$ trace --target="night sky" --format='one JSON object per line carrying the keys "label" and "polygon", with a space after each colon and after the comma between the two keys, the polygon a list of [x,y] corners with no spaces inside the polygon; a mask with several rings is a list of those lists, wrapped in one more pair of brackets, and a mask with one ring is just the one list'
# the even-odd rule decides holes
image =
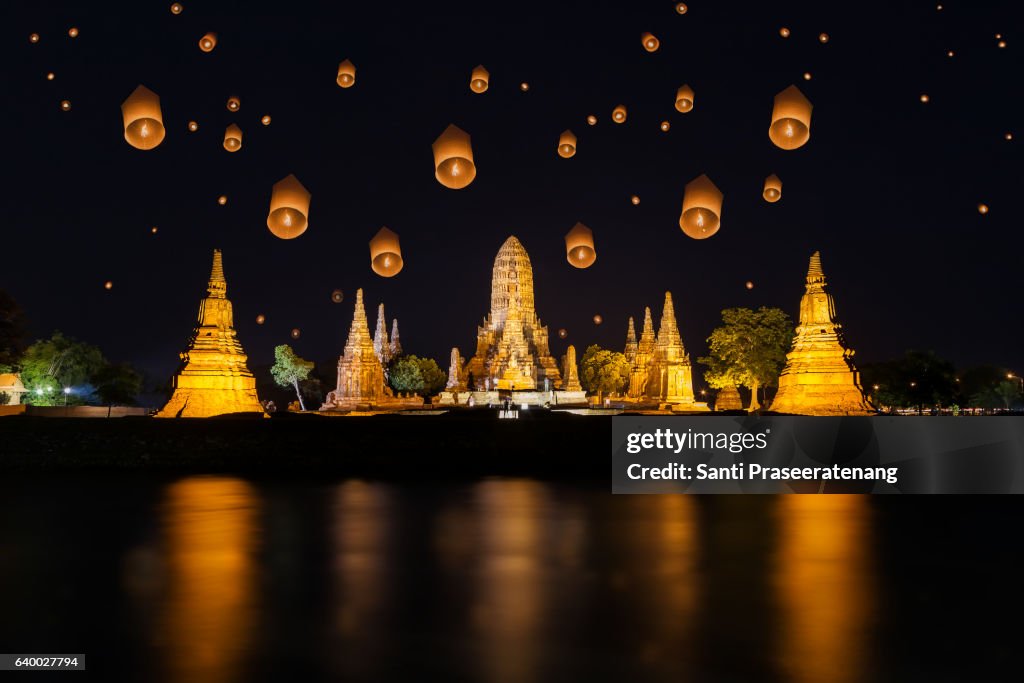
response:
{"label": "night sky", "polygon": [[[1020,296],[1022,273],[1021,75],[1024,13],[1016,3],[936,2],[870,3],[690,1],[685,16],[671,2],[309,3],[183,2],[184,12],[173,16],[168,2],[16,3],[2,23],[5,221],[1,283],[25,309],[34,339],[59,329],[163,379],[174,371],[203,296],[213,248],[222,248],[237,330],[254,366],[271,363],[275,344],[291,343],[300,355],[322,362],[341,354],[357,288],[363,287],[372,328],[379,301],[398,319],[405,351],[433,357],[445,368],[452,345],[471,355],[477,326],[488,310],[492,258],[509,234],[519,236],[533,260],[537,311],[551,332],[554,354],[596,343],[622,350],[628,315],[641,321],[645,304],[659,317],[664,290],[673,291],[682,338],[695,360],[726,306],[779,306],[796,319],[808,256],[818,249],[849,341],[861,363],[895,356],[910,348],[932,349],[961,366],[993,362],[1022,372]],[[793,152],[776,149],[767,136],[774,94],[795,83],[814,104],[810,143]],[[678,227],[684,184],[705,172],[725,194],[721,230],[709,240],[692,241]],[[313,193],[308,231],[296,240],[280,241],[266,227],[271,185],[292,172]],[[452,122],[471,134],[478,176],[464,191],[447,190],[434,179],[431,142]],[[124,141],[120,104],[140,82],[160,95],[167,139],[153,151],[136,151]],[[371,272],[367,242],[383,224],[400,234],[405,268],[389,280]],[[592,268],[577,271],[566,263],[563,236],[579,220],[593,228],[599,257]],[[578,153],[568,161],[555,154],[559,133],[568,127],[579,137]],[[773,172],[784,181],[782,201],[771,205],[761,198],[762,180]],[[343,90],[334,83],[339,61],[348,58],[358,67],[356,86]],[[685,82],[696,91],[694,111],[681,115],[673,107],[676,89]],[[490,89],[482,96],[469,91],[470,71],[479,63],[490,71]],[[244,130],[242,151],[228,154],[220,143],[230,122]],[[203,54],[196,43],[209,30],[219,34],[215,51]],[[640,43],[643,30],[660,38],[660,51],[648,54]],[[612,124],[610,112],[620,102],[629,108],[626,124]],[[242,98],[237,114],[224,106],[231,94]],[[346,294],[340,305],[329,298],[336,287]]]}

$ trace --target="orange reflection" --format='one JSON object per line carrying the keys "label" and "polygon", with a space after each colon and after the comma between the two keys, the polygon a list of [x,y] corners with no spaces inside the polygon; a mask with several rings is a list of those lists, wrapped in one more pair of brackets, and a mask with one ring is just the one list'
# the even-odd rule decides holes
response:
{"label": "orange reflection", "polygon": [[223,477],[193,477],[179,481],[168,488],[162,514],[168,573],[166,606],[161,619],[161,642],[171,680],[192,683],[223,683],[240,679],[255,620],[254,598],[256,575],[253,553],[256,546],[259,502],[256,492],[242,480]]}
{"label": "orange reflection", "polygon": [[865,660],[867,634],[874,612],[870,540],[870,521],[866,495],[783,495],[778,500],[779,545],[775,580],[781,612],[781,630],[778,648],[783,668],[794,683],[852,683],[865,680],[871,663]]}

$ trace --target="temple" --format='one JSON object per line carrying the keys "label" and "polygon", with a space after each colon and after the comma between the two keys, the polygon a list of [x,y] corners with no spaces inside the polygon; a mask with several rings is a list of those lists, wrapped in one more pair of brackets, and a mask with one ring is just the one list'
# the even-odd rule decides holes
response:
{"label": "temple", "polygon": [[835,319],[835,306],[833,298],[826,290],[826,281],[818,251],[811,256],[807,275],[805,292],[801,300],[799,321],[792,349],[787,355],[787,361],[779,379],[779,388],[771,406],[772,412],[812,415],[866,415],[874,412],[865,397],[853,359],[854,351],[846,347],[841,326]]}
{"label": "temple", "polygon": [[[514,401],[523,404],[568,404],[586,402],[583,390],[563,387],[562,373],[549,350],[547,327],[542,325],[535,309],[532,264],[524,247],[515,236],[510,236],[500,248],[494,262],[492,274],[490,311],[477,330],[476,353],[460,368],[449,368],[449,384],[456,383],[439,396],[436,402],[442,404],[465,403],[471,394],[476,405],[498,402],[498,392],[515,392]],[[453,352],[453,361],[461,361]]]}
{"label": "temple", "polygon": [[641,335],[637,340],[633,318],[629,319],[624,355],[630,364],[630,374],[626,397],[628,401],[639,404],[657,404],[659,409],[669,409],[675,412],[703,412],[708,410],[708,403],[695,401],[693,388],[692,365],[689,354],[685,350],[677,325],[671,292],[666,292],[658,331],[656,336],[650,307],[645,308],[645,316]]}
{"label": "temple", "polygon": [[241,413],[255,413],[265,415],[257,397],[255,378],[246,365],[247,358],[233,326],[233,311],[231,302],[226,298],[226,286],[220,250],[214,250],[212,271],[209,279],[207,296],[201,301],[197,324],[188,343],[188,348],[180,354],[182,365],[172,380],[173,393],[166,405],[156,413],[155,417],[205,417]]}
{"label": "temple", "polygon": [[343,411],[402,408],[423,406],[420,397],[396,398],[385,382],[385,367],[382,362],[385,352],[390,356],[391,348],[386,337],[383,303],[378,309],[377,340],[370,336],[363,298],[363,289],[357,289],[353,318],[343,352],[338,362],[337,382],[335,390],[328,393],[320,411]]}

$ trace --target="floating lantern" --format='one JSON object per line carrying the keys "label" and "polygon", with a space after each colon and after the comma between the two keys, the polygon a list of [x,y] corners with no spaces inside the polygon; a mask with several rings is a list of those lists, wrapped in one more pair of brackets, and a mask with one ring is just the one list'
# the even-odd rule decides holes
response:
{"label": "floating lantern", "polygon": [[930,99],[929,95],[925,94],[921,94],[919,100],[923,103],[927,103],[931,100]]}
{"label": "floating lantern", "polygon": [[803,146],[810,138],[810,129],[812,106],[810,102],[794,84],[775,95],[769,137],[774,144],[783,150],[792,150]]}
{"label": "floating lantern", "polygon": [[667,121],[662,121],[660,124],[660,129],[664,132],[668,132],[670,129],[670,123]]}
{"label": "floating lantern", "polygon": [[573,266],[581,269],[588,268],[597,260],[592,231],[585,225],[579,222],[565,235],[566,253],[567,261]]}
{"label": "floating lantern", "polygon": [[71,102],[68,100],[62,100],[60,104],[60,106],[61,110],[66,112],[71,110]]}
{"label": "floating lantern", "polygon": [[301,235],[308,228],[308,217],[311,195],[295,176],[291,174],[273,185],[267,224],[272,234],[281,239],[292,239]]}
{"label": "floating lantern", "polygon": [[819,34],[819,41],[823,44],[827,43],[829,40],[829,36],[828,34],[823,32]]}
{"label": "floating lantern", "polygon": [[752,281],[748,281],[744,284],[747,290],[751,290],[755,287]]}
{"label": "floating lantern", "polygon": [[226,205],[228,199],[226,195],[222,195],[217,198],[217,203],[222,206]]}
{"label": "floating lantern", "polygon": [[561,133],[557,149],[559,156],[566,158],[570,158],[576,154],[577,137],[569,129]]}
{"label": "floating lantern", "polygon": [[382,227],[369,243],[371,259],[371,267],[375,273],[384,277],[391,277],[397,274],[402,270],[404,263],[402,258],[398,235],[386,227]]}
{"label": "floating lantern", "polygon": [[202,51],[207,53],[212,52],[216,45],[217,41],[217,33],[209,32],[202,37],[199,42],[199,46]]}
{"label": "floating lantern", "polygon": [[260,325],[264,324],[266,319],[264,314],[258,314],[256,317],[256,323]]}
{"label": "floating lantern", "polygon": [[132,146],[141,150],[149,150],[154,148],[162,142],[165,136],[165,129],[163,125],[159,98],[155,93],[144,86],[140,84],[121,105],[123,117],[125,139]]}
{"label": "floating lantern", "polygon": [[676,110],[682,113],[689,113],[693,108],[695,95],[693,90],[686,83],[678,88],[675,103]]}
{"label": "floating lantern", "polygon": [[46,75],[46,79],[50,81],[54,80],[55,76],[54,72],[48,72]]}
{"label": "floating lantern", "polygon": [[558,336],[563,339],[565,339],[568,335],[567,329],[561,328],[558,331]]}
{"label": "floating lantern", "polygon": [[1013,137],[1012,133],[1008,132],[1004,135],[1005,140],[1009,141],[1013,139]]}
{"label": "floating lantern", "polygon": [[40,39],[40,35],[37,33],[31,33],[29,37],[30,43],[34,43],[32,44],[38,43]]}
{"label": "floating lantern", "polygon": [[264,115],[261,119],[261,123],[265,126],[266,126],[270,125],[271,121],[271,119],[270,115]]}
{"label": "floating lantern", "polygon": [[520,88],[522,92],[526,92],[528,91],[530,87],[528,83],[524,81],[520,84]]}
{"label": "floating lantern", "polygon": [[597,117],[594,115],[588,115],[586,120],[589,125],[593,126],[597,124]]}
{"label": "floating lantern", "polygon": [[290,333],[292,338],[294,339],[298,339],[300,337],[301,333],[300,329],[298,328],[293,328]]}
{"label": "floating lantern", "polygon": [[677,13],[681,15],[686,14],[688,8],[686,4],[681,2],[676,4],[676,9]]}
{"label": "floating lantern", "polygon": [[660,41],[652,34],[648,32],[644,32],[641,37],[644,49],[649,52],[653,52],[657,51],[660,45]]}
{"label": "floating lantern", "polygon": [[780,36],[784,38],[789,38],[791,33],[790,29],[786,27],[782,27],[779,31]]}
{"label": "floating lantern", "polygon": [[79,29],[76,27],[71,27],[68,32],[69,37],[74,38],[78,37],[79,33]]}
{"label": "floating lantern", "polygon": [[723,194],[719,190],[706,175],[701,175],[686,185],[679,224],[684,233],[695,239],[705,239],[715,234],[719,230],[723,198]]}
{"label": "floating lantern", "polygon": [[348,88],[354,86],[356,75],[356,68],[350,60],[346,59],[339,64],[337,74],[336,81],[339,86],[343,88]]}
{"label": "floating lantern", "polygon": [[618,123],[622,123],[626,120],[627,116],[627,110],[625,106],[620,104],[613,109],[612,118],[614,122]]}
{"label": "floating lantern", "polygon": [[106,281],[104,284],[104,288],[107,290],[111,290],[113,286],[113,285],[112,281]]}
{"label": "floating lantern", "polygon": [[196,132],[198,129],[198,123],[195,121],[189,121],[188,126],[187,126],[189,131],[192,132]]}
{"label": "floating lantern", "polygon": [[772,203],[776,202],[781,198],[782,182],[777,175],[773,174],[767,177],[764,182],[763,197],[767,202]]}
{"label": "floating lantern", "polygon": [[452,124],[436,139],[432,145],[435,167],[435,176],[439,183],[451,189],[462,189],[469,185],[474,179],[476,175],[470,136],[464,131]]}
{"label": "floating lantern", "polygon": [[470,85],[470,89],[475,93],[479,94],[484,92],[488,89],[489,83],[489,72],[481,65],[479,65],[472,70]]}
{"label": "floating lantern", "polygon": [[183,7],[181,3],[174,2],[170,7],[171,13],[176,15],[181,13],[183,11]]}
{"label": "floating lantern", "polygon": [[331,301],[335,303],[341,303],[344,298],[342,290],[336,288],[331,294]]}
{"label": "floating lantern", "polygon": [[978,203],[977,208],[978,212],[983,215],[987,214],[989,211],[988,205],[983,203]]}
{"label": "floating lantern", "polygon": [[954,57],[954,52],[953,50],[949,50],[947,53],[947,56],[951,58]]}
{"label": "floating lantern", "polygon": [[1001,48],[1005,48],[1007,45],[1006,41],[1000,40],[997,44],[998,47]]}
{"label": "floating lantern", "polygon": [[593,316],[593,321],[595,325],[599,325],[603,323],[603,317],[599,314]]}
{"label": "floating lantern", "polygon": [[638,195],[632,195],[630,199],[631,203],[635,206],[640,204],[640,199]]}
{"label": "floating lantern", "polygon": [[226,128],[223,143],[224,148],[230,152],[235,152],[240,150],[242,145],[242,130],[235,124],[231,124]]}
{"label": "floating lantern", "polygon": [[804,80],[808,81],[812,79],[812,74],[809,72],[804,72],[803,76]]}
{"label": "floating lantern", "polygon": [[230,96],[226,102],[226,107],[229,111],[234,112],[239,111],[240,107],[240,99],[236,96]]}

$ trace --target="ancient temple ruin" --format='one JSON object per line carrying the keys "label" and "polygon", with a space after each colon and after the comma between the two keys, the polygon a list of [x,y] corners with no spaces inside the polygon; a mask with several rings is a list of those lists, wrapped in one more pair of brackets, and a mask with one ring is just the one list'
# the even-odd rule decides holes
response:
{"label": "ancient temple ruin", "polygon": [[835,302],[826,288],[826,280],[821,266],[820,253],[816,251],[810,258],[804,293],[801,300],[799,320],[793,345],[779,379],[779,387],[770,409],[775,412],[811,415],[864,415],[874,412],[865,397],[853,359],[854,351],[846,346],[841,324],[836,321]]}
{"label": "ancient temple ruin", "polygon": [[214,250],[212,269],[207,288],[207,296],[201,300],[197,323],[188,342],[187,349],[180,354],[182,365],[172,380],[173,393],[165,406],[156,413],[155,417],[208,417],[227,414],[248,413],[265,414],[257,396],[255,379],[247,366],[247,358],[233,325],[233,308],[226,296],[227,287],[220,250]]}

